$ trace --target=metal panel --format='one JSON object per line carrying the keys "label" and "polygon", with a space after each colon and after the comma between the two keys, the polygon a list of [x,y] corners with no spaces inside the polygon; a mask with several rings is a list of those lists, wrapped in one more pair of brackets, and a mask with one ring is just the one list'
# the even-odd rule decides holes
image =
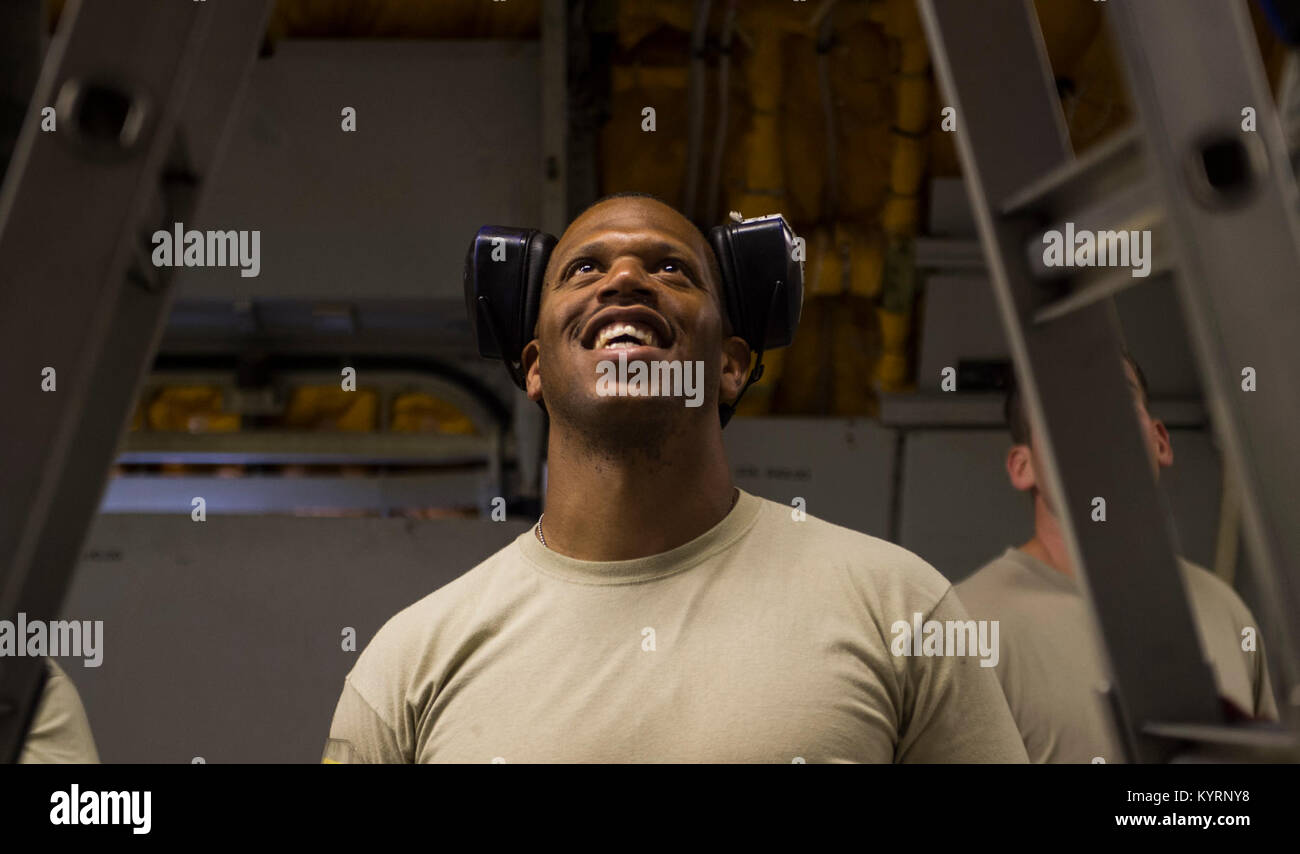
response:
{"label": "metal panel", "polygon": [[973,237],[976,233],[976,227],[972,216],[969,196],[962,178],[936,177],[931,182],[930,192],[928,230],[929,234],[958,238]]}
{"label": "metal panel", "polygon": [[[238,270],[190,268],[178,275],[178,297],[186,299],[440,299],[447,310],[464,316],[461,276],[466,246],[477,228],[488,221],[535,225],[541,219],[543,172],[539,126],[538,42],[285,40],[255,66],[246,101],[237,116],[226,158],[197,214],[214,228],[260,229],[262,261],[259,277],[240,277]],[[341,131],[341,110],[348,105],[357,110],[357,131]]]}
{"label": "metal panel", "polygon": [[722,433],[737,486],[791,508],[794,498],[804,498],[806,513],[824,520],[879,537],[889,538],[896,433],[864,419],[840,419],[777,417],[735,417]]}
{"label": "metal panel", "polygon": [[919,389],[929,392],[940,392],[943,368],[950,367],[957,369],[962,360],[1004,361],[1009,359],[1005,337],[985,273],[969,275],[930,275],[925,280],[926,297],[920,338],[917,383]]}
{"label": "metal panel", "polygon": [[1030,498],[1010,487],[1004,467],[1011,440],[1005,429],[910,431],[905,435],[900,488],[899,544],[923,557],[955,583],[1004,551],[1007,547],[1024,543],[1032,534],[1033,505]]}
{"label": "metal panel", "polygon": [[[201,756],[209,763],[318,763],[344,677],[375,632],[394,614],[463,574],[529,528],[530,522],[391,519],[325,519],[212,515],[202,524],[184,514],[165,516],[111,515],[96,518],[61,614],[64,619],[103,619],[102,666],[87,667],[77,658],[60,660],[83,698],[103,762],[188,763]],[[356,651],[344,650],[342,631],[355,629]]]}

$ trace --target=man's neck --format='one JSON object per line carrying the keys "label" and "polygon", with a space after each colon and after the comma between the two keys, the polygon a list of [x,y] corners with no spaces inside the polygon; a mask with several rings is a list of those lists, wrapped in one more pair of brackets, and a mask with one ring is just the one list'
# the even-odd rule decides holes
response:
{"label": "man's neck", "polygon": [[698,433],[672,437],[652,460],[638,454],[621,457],[593,453],[589,447],[566,436],[564,431],[552,429],[548,445],[548,472],[543,532],[547,547],[565,556],[592,561],[628,560],[662,553],[692,540],[718,524],[731,509],[734,490],[719,431],[710,431],[702,440]]}
{"label": "man's neck", "polygon": [[1074,571],[1058,520],[1047,507],[1041,495],[1035,499],[1035,534],[1029,541],[1019,547],[1023,551],[1064,574],[1073,577]]}

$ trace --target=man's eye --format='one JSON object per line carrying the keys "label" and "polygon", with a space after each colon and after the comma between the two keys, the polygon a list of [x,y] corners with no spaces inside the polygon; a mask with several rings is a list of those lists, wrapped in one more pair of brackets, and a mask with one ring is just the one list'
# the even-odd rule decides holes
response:
{"label": "man's eye", "polygon": [[569,268],[565,278],[578,274],[592,272],[595,268],[595,263],[589,260],[580,260],[572,263]]}
{"label": "man's eye", "polygon": [[660,269],[665,272],[678,274],[687,272],[684,264],[674,259],[668,259],[660,263]]}

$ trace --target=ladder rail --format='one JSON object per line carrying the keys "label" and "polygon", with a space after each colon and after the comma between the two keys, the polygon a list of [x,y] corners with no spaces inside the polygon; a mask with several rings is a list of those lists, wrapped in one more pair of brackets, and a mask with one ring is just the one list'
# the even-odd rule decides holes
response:
{"label": "ladder rail", "polygon": [[[1073,155],[1033,4],[1027,0],[921,0],[920,7],[941,87],[957,115],[956,144],[988,264],[990,278],[1017,371],[1043,469],[1044,495],[1056,507],[1067,546],[1099,632],[1110,678],[1109,697],[1129,760],[1168,761],[1183,747],[1183,740],[1146,729],[1152,723],[1219,725],[1224,722],[1210,671],[1204,660],[1175,555],[1176,539],[1141,436],[1121,360],[1122,336],[1112,299],[1097,300],[1055,319],[1036,323],[1033,316],[1056,297],[1035,277],[1024,248],[1047,224],[1040,216],[1001,214],[1008,202],[1025,200],[1028,188],[1051,185],[1051,175],[1068,175]],[[1106,522],[1092,521],[1093,499],[1106,499]]]}
{"label": "ladder rail", "polygon": [[[105,486],[113,454],[157,346],[170,302],[171,270],[152,267],[148,247],[153,231],[193,212],[228,121],[249,74],[270,10],[269,0],[224,0],[220,3],[154,3],[147,0],[123,0],[110,4],[69,0],[49,51],[0,195],[0,267],[6,278],[0,292],[0,384],[14,399],[0,414],[6,488],[0,491],[0,617],[55,618]],[[45,665],[39,657],[0,657],[0,762],[17,760],[40,693]],[[41,107],[55,105],[57,130],[41,132]],[[54,366],[55,391],[42,391],[43,370]]]}
{"label": "ladder rail", "polygon": [[[1196,0],[1190,13],[1187,0],[1144,0],[1140,3],[1109,3],[1108,12],[1136,106],[1154,184],[1165,209],[1177,269],[1175,281],[1216,434],[1239,487],[1243,527],[1251,565],[1265,593],[1260,604],[1273,667],[1282,677],[1276,691],[1283,719],[1300,727],[1300,444],[1294,437],[1300,414],[1300,199],[1280,115],[1273,101],[1249,16],[1243,4]],[[1258,391],[1245,391],[1242,372],[1254,368]],[[1244,107],[1255,109],[1255,131],[1243,129]],[[1195,55],[1195,64],[1177,61]]]}

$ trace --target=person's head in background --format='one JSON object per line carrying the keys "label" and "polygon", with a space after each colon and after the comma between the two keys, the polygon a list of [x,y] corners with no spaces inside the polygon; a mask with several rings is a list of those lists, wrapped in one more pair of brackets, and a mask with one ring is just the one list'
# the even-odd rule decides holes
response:
{"label": "person's head in background", "polygon": [[[1040,487],[1041,458],[1020,390],[1014,379],[1006,397],[1004,412],[1011,433],[1012,447],[1008,450],[1005,463],[1010,482],[1018,490],[1030,493],[1034,500],[1036,527],[1040,524],[1044,513],[1054,519],[1056,514],[1045,490]],[[1126,374],[1143,437],[1148,450],[1153,475],[1158,479],[1160,468],[1172,465],[1174,457],[1169,434],[1163,422],[1152,417],[1148,410],[1149,394],[1147,382],[1141,368],[1126,351],[1123,355]]]}

